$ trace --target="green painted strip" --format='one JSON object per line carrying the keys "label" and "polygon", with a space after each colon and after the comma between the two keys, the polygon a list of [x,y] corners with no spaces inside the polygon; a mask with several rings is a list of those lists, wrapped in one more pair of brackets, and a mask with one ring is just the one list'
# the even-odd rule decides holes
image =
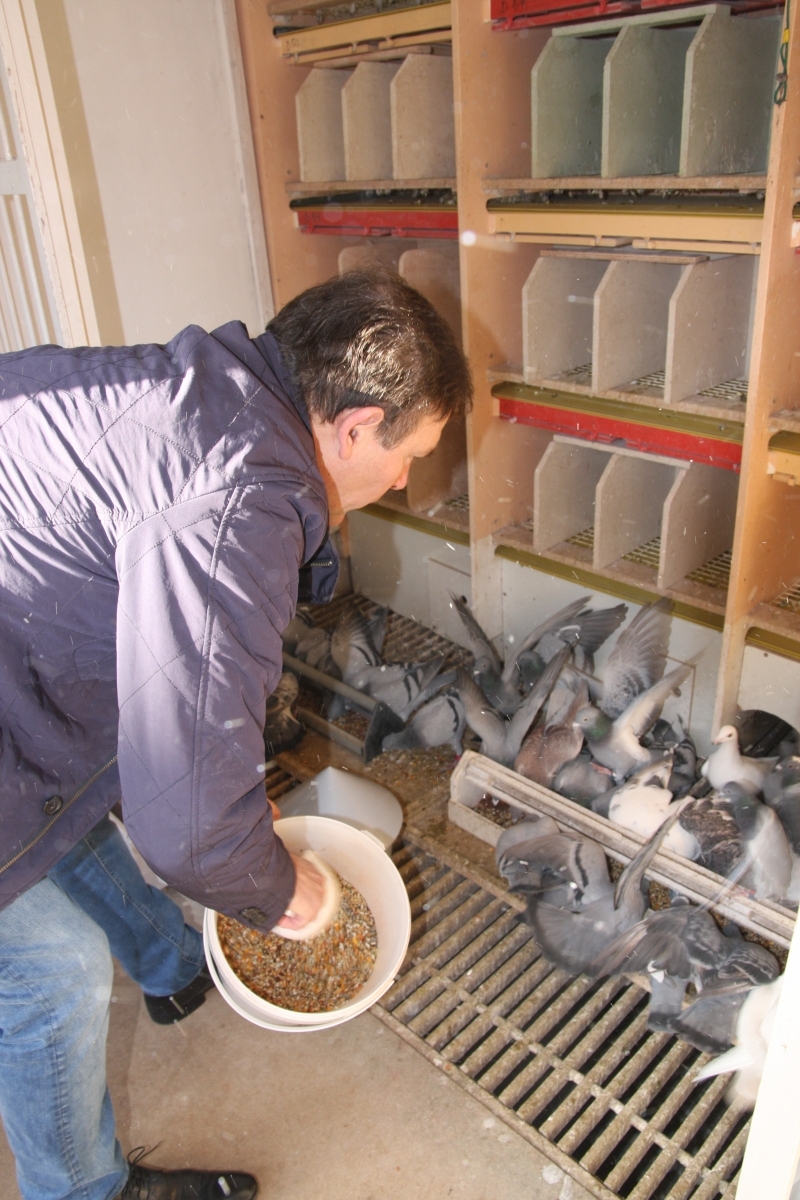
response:
{"label": "green painted strip", "polygon": [[469,547],[470,543],[469,535],[461,530],[445,525],[408,513],[404,513],[376,503],[365,506],[361,511],[366,514],[410,528],[436,537],[440,539]]}
{"label": "green painted strip", "polygon": [[655,408],[631,402],[596,396],[587,396],[553,389],[502,381],[492,387],[492,395],[500,399],[558,408],[578,413],[665,429],[693,436],[739,444],[743,441],[744,424],[663,408]]}
{"label": "green painted strip", "polygon": [[601,199],[584,196],[554,197],[552,192],[539,192],[535,199],[508,197],[490,198],[486,206],[488,211],[510,211],[522,213],[538,213],[544,211],[548,213],[599,214],[672,215],[716,218],[763,219],[764,200],[736,193],[709,195],[688,194],[659,197],[650,195],[638,197],[615,196]]}
{"label": "green painted strip", "polygon": [[746,643],[767,651],[800,662],[800,641],[764,629],[753,625],[748,631],[746,637]]}
{"label": "green painted strip", "polygon": [[782,431],[775,434],[770,438],[769,445],[770,450],[779,450],[790,453],[800,455],[800,433],[789,431]]}
{"label": "green painted strip", "polygon": [[[600,592],[640,605],[652,603],[661,598],[661,594],[639,586],[622,582],[586,569],[559,562],[532,552],[500,544],[495,548],[495,555],[499,557],[539,571],[545,574],[571,581]],[[723,616],[684,602],[672,599],[672,615],[705,627],[721,631],[724,624]]]}

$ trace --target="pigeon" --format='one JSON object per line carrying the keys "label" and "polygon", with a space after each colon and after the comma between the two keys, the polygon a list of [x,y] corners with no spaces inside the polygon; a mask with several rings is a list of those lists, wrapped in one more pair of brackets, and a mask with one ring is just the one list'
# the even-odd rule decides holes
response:
{"label": "pigeon", "polygon": [[562,795],[584,806],[594,807],[594,802],[614,789],[613,773],[607,768],[593,761],[587,751],[583,752],[569,762],[565,763],[558,771],[552,783],[552,789]]}
{"label": "pigeon", "polygon": [[609,895],[612,891],[605,852],[597,842],[568,833],[562,833],[553,819],[546,815],[536,819],[526,819],[503,831],[495,848],[496,864],[512,892],[529,897],[542,898],[551,904],[576,911]]}
{"label": "pigeon", "polygon": [[742,841],[744,856],[741,865],[745,868],[738,878],[741,885],[752,890],[757,899],[782,901],[789,893],[793,867],[792,851],[782,825],[776,813],[740,784],[732,781],[726,784],[713,799],[714,806],[730,814],[736,823]]}
{"label": "pigeon", "polygon": [[681,813],[680,822],[684,829],[696,840],[698,848],[694,861],[711,871],[723,877],[729,877],[743,857],[744,849],[738,826],[731,812],[715,805],[711,796],[693,800]]}
{"label": "pigeon", "polygon": [[531,897],[527,898],[526,922],[532,927],[537,942],[547,960],[571,974],[585,973],[591,975],[599,973],[596,965],[601,954],[619,935],[639,923],[647,910],[648,902],[642,887],[645,872],[678,814],[680,805],[628,864],[614,886],[610,884],[599,898],[582,906],[579,912],[570,911]]}
{"label": "pigeon", "polygon": [[384,608],[379,610],[372,618],[368,618],[357,608],[350,608],[339,621],[333,633],[331,641],[331,655],[345,682],[352,685],[352,680],[366,667],[376,667],[381,665],[381,652],[388,610]]}
{"label": "pigeon", "polygon": [[562,640],[566,640],[574,645],[576,666],[582,674],[594,674],[594,655],[600,647],[623,622],[627,614],[627,605],[621,604],[612,608],[599,610],[583,609],[571,620],[563,621],[533,642],[538,630],[524,640],[522,649],[517,651],[517,662],[524,691],[528,691],[540,674],[546,664],[558,649]]}
{"label": "pigeon", "polygon": [[737,1020],[745,999],[752,989],[748,986],[744,985],[717,993],[702,992],[693,1002],[673,1016],[667,1015],[662,1026],[702,1052],[719,1055],[730,1047],[734,1039]]}
{"label": "pigeon", "polygon": [[509,721],[498,714],[488,703],[480,688],[463,670],[458,671],[457,688],[465,708],[467,723],[481,739],[481,752],[505,766],[512,766],[520,750],[522,741],[530,726],[537,716],[571,651],[570,647],[566,645],[548,664],[540,679]]}
{"label": "pigeon", "polygon": [[696,782],[697,774],[697,754],[694,742],[678,715],[679,733],[668,722],[660,718],[655,724],[647,740],[648,744],[653,748],[672,751],[673,769],[667,785],[674,799],[679,799],[688,794]]}
{"label": "pigeon", "polygon": [[267,700],[264,733],[265,748],[268,758],[293,748],[302,740],[306,729],[294,716],[291,709],[299,694],[299,682],[293,673],[284,671],[276,687]]}
{"label": "pigeon", "polygon": [[[668,788],[668,781],[672,772],[672,754],[668,753],[661,761],[645,767],[636,772],[611,795],[608,810],[608,817],[613,823],[647,838],[651,837],[670,814],[672,795]],[[690,859],[696,858],[699,848],[697,841],[678,820],[672,826],[663,844],[664,848]]]}
{"label": "pigeon", "polygon": [[793,757],[781,764],[764,780],[764,801],[777,815],[784,829],[792,854],[792,875],[785,898],[793,903],[800,903],[800,759]]}
{"label": "pigeon", "polygon": [[514,770],[545,787],[551,787],[556,774],[565,763],[574,759],[579,753],[583,744],[583,735],[573,727],[578,711],[588,703],[588,687],[584,681],[560,720],[552,724],[546,719],[537,723],[526,736],[514,764]]}
{"label": "pigeon", "polygon": [[596,975],[642,974],[649,980],[652,992],[648,1022],[650,1029],[670,1028],[672,1020],[681,1012],[686,988],[691,982],[701,994],[706,989],[717,991],[762,983],[776,976],[779,968],[776,960],[763,946],[724,936],[705,906],[693,906],[683,897],[677,897],[669,908],[652,912],[623,932],[599,954],[592,965]]}
{"label": "pigeon", "polygon": [[647,691],[662,678],[666,665],[666,654],[669,642],[671,624],[669,599],[663,598],[657,603],[641,608],[629,625],[620,635],[609,657],[605,668],[602,694],[597,707],[613,721],[622,715],[639,695]]}
{"label": "pigeon", "polygon": [[614,719],[601,708],[589,705],[579,711],[574,726],[584,734],[593,757],[612,770],[616,781],[621,783],[630,772],[653,761],[659,753],[640,744],[639,738],[645,734],[658,716],[668,696],[679,689],[680,685],[690,673],[691,666],[681,665],[646,690],[634,696],[625,709]]}
{"label": "pigeon", "polygon": [[466,716],[463,704],[459,696],[450,692],[437,696],[416,710],[409,723],[403,731],[388,735],[383,740],[383,750],[404,749],[426,749],[445,744],[451,745],[455,754],[460,757],[462,750],[462,739],[466,723]]}
{"label": "pigeon", "polygon": [[585,596],[565,607],[536,628],[502,664],[492,644],[465,601],[450,592],[451,601],[464,626],[470,648],[475,658],[473,676],[494,709],[504,715],[512,715],[519,707],[522,697],[518,684],[517,659],[521,653],[530,649],[547,634],[556,631],[577,616],[590,597]]}
{"label": "pigeon", "polygon": [[281,633],[281,637],[284,648],[289,654],[296,654],[296,648],[299,642],[309,633],[310,629],[315,628],[313,618],[305,609],[298,607],[293,618]]}
{"label": "pigeon", "polygon": [[695,1083],[731,1071],[736,1072],[727,1093],[727,1100],[738,1107],[747,1109],[755,1106],[768,1049],[773,1030],[783,984],[783,975],[772,981],[753,988],[747,996],[740,1010],[736,1025],[735,1046],[703,1066],[695,1077]]}
{"label": "pigeon", "polygon": [[[428,694],[427,690],[438,675],[444,662],[444,655],[440,655],[425,663],[389,664],[367,667],[352,675],[350,681],[351,686],[365,692],[375,700],[385,704],[405,721],[422,697],[423,702]],[[445,685],[448,681],[443,678],[440,684]]]}
{"label": "pigeon", "polygon": [[760,791],[766,777],[775,766],[778,760],[774,758],[755,759],[742,756],[739,749],[739,740],[737,730],[731,725],[725,725],[719,731],[714,741],[715,749],[704,763],[701,772],[714,788],[721,789],[730,781]]}

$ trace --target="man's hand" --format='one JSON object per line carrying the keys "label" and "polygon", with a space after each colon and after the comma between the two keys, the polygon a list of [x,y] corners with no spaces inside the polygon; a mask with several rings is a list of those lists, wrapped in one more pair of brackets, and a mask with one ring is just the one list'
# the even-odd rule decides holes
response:
{"label": "man's hand", "polygon": [[295,930],[300,929],[314,918],[320,910],[325,892],[325,882],[319,871],[305,859],[292,854],[291,856],[296,872],[296,887],[287,910],[291,915],[284,914],[278,922],[278,926]]}

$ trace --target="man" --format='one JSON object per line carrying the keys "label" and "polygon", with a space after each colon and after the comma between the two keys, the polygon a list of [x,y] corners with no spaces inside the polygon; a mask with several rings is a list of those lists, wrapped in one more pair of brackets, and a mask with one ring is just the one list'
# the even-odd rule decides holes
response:
{"label": "man", "polygon": [[254,340],[237,321],[208,334],[190,326],[166,346],[74,350],[46,347],[4,356],[0,367],[0,1103],[24,1200],[252,1200],[257,1181],[238,1172],[164,1172],[122,1159],[105,1081],[105,1047],[112,966],[105,933],[46,875],[121,798],[127,830],[156,873],[199,902],[267,931],[278,923],[298,928],[314,917],[322,897],[322,880],[308,864],[289,855],[274,833],[263,784],[265,701],[281,674],[281,634],[299,600],[329,600],[338,570],[328,532],[346,513],[405,483],[412,459],[432,452],[448,417],[464,411],[472,396],[468,367],[448,327],[425,299],[392,274],[353,271],[300,295]]}

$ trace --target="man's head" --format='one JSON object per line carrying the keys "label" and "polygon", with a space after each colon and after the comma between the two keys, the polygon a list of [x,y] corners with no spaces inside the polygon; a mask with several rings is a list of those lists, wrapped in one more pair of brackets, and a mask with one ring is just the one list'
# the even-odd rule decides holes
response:
{"label": "man's head", "polygon": [[336,525],[344,513],[377,499],[390,487],[404,487],[411,461],[432,452],[448,419],[468,411],[473,390],[467,362],[446,322],[422,295],[391,272],[376,269],[347,272],[303,293],[285,306],[268,327],[279,343],[286,366],[309,411],[321,469],[329,495],[332,523]]}

